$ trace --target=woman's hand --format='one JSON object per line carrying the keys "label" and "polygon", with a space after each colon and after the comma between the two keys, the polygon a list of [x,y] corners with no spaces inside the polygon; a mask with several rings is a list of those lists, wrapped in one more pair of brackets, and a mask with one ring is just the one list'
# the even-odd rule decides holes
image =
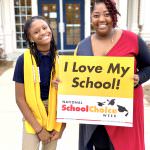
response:
{"label": "woman's hand", "polygon": [[139,81],[139,75],[136,74],[135,73],[133,78],[134,80],[134,87],[138,85]]}
{"label": "woman's hand", "polygon": [[54,130],[51,132],[51,140],[56,140],[60,139],[66,126],[66,123],[63,123],[61,128],[60,132],[58,132]]}
{"label": "woman's hand", "polygon": [[51,135],[46,129],[42,128],[42,131],[41,129],[40,133],[37,134],[38,137],[40,141],[44,142],[46,144],[50,142],[51,140]]}
{"label": "woman's hand", "polygon": [[60,81],[57,77],[56,80],[52,80],[52,85],[56,88],[54,89],[58,90],[58,85],[60,82]]}

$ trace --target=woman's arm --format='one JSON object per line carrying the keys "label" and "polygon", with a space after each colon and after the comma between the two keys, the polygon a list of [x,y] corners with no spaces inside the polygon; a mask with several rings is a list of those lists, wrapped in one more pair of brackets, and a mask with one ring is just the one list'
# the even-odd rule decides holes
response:
{"label": "woman's arm", "polygon": [[139,84],[141,84],[145,82],[150,79],[150,49],[149,51],[148,47],[144,41],[139,37],[138,41],[139,45],[139,52],[136,58],[137,62],[137,67],[138,71],[137,73],[139,77]]}

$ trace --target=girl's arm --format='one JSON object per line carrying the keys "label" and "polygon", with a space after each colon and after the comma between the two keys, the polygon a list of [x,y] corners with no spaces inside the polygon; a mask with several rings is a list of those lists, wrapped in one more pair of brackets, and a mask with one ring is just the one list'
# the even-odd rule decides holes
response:
{"label": "girl's arm", "polygon": [[50,139],[51,136],[48,131],[45,130],[38,122],[34,116],[27,103],[26,104],[25,95],[24,88],[24,84],[22,83],[15,82],[15,88],[16,98],[16,102],[24,117],[30,124],[33,128],[37,134],[40,140],[42,140],[42,141],[47,143],[48,141],[49,143]]}

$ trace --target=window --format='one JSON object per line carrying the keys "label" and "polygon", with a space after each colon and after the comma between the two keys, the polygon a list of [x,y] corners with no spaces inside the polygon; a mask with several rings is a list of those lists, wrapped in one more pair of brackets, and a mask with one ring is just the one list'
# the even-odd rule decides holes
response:
{"label": "window", "polygon": [[26,20],[30,18],[32,14],[31,1],[32,0],[14,0],[15,17],[15,21],[16,33],[16,37],[17,47],[18,49],[25,48],[27,47],[26,43],[23,39],[23,32],[24,24],[26,21]]}
{"label": "window", "polygon": [[67,45],[76,45],[81,39],[80,34],[81,30],[80,32],[81,29],[80,24],[81,19],[80,21],[80,4],[67,4],[65,5],[66,7],[66,15],[65,13],[66,17],[66,25]]}

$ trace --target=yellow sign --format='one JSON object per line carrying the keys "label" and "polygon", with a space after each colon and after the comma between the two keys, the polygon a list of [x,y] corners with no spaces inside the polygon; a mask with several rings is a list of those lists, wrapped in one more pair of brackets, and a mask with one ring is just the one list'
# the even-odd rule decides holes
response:
{"label": "yellow sign", "polygon": [[57,119],[58,122],[68,122],[75,121],[80,123],[91,124],[116,125],[114,126],[124,126],[133,127],[133,86],[134,64],[134,58],[130,57],[118,57],[86,56],[60,56],[59,61],[59,77],[61,81],[59,85],[58,92]]}
{"label": "yellow sign", "polygon": [[60,56],[59,61],[59,77],[61,81],[59,85],[59,94],[70,95],[95,96],[112,97],[129,98],[133,98],[133,90],[134,84],[133,86],[134,64],[134,58],[132,57],[119,57],[91,56]]}

